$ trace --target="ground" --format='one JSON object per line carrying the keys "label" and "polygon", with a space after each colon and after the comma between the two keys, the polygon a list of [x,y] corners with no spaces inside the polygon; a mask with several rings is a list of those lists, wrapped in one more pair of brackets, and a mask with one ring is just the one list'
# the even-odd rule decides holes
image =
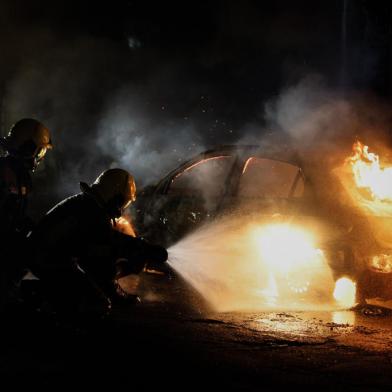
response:
{"label": "ground", "polygon": [[3,340],[0,352],[0,374],[3,384],[18,386],[50,386],[54,388],[101,387],[153,390],[158,387],[171,390],[206,389],[214,388],[234,390],[277,390],[283,388],[324,391],[389,391],[392,387],[392,319],[390,311],[374,308],[357,308],[353,311],[317,312],[289,312],[217,313],[197,305],[185,295],[170,301],[148,294],[141,303],[115,308],[112,315],[105,321],[95,321],[80,328],[64,325],[55,327],[52,322],[43,322],[42,317],[25,317],[13,322],[3,323]]}

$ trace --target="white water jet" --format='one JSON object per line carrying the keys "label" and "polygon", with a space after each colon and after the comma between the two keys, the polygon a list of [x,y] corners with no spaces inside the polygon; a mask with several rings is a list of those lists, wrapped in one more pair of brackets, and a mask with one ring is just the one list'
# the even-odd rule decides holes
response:
{"label": "white water jet", "polygon": [[[292,267],[286,261],[278,260],[274,263],[264,259],[260,250],[260,243],[255,243],[255,232],[258,236],[259,229],[271,223],[259,219],[257,222],[248,220],[244,223],[242,219],[235,217],[225,219],[203,226],[176,244],[169,248],[169,264],[211,304],[218,311],[224,311],[274,309],[316,310],[336,308],[333,297],[334,282],[329,266],[319,250],[315,249],[314,254],[315,260],[305,260],[299,265]],[[290,248],[294,245],[282,242],[287,240],[287,232],[284,237],[275,245],[278,249],[278,258],[282,255],[281,249],[287,248],[284,254],[290,254]],[[297,263],[298,254],[292,259]]]}

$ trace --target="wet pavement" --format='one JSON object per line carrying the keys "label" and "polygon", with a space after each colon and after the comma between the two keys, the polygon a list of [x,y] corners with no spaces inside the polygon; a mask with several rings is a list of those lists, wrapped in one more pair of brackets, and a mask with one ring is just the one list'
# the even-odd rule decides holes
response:
{"label": "wet pavement", "polygon": [[42,320],[24,318],[15,323],[13,328],[3,331],[2,348],[0,352],[0,376],[3,382],[15,386],[49,386],[57,389],[82,387],[91,389],[98,387],[152,390],[159,388],[174,390],[202,389],[233,390],[270,390],[293,389],[325,391],[392,391],[392,316],[390,311],[375,307],[358,308],[354,311],[291,312],[277,311],[264,311],[249,313],[215,313],[202,307],[184,294],[165,301],[158,293],[149,293],[139,305],[116,308],[111,317],[104,321],[94,321],[77,328],[73,326],[55,326]]}
{"label": "wet pavement", "polygon": [[[188,315],[182,311],[172,312],[156,305],[151,304],[137,311],[147,311],[148,315],[142,316],[144,326],[148,325],[154,338],[161,337],[167,350],[177,354],[171,361],[192,383],[210,385],[221,388],[239,390],[269,390],[286,387],[307,390],[327,390],[390,391],[392,387],[392,318],[389,311],[378,313],[376,308],[372,309],[372,316],[363,314],[366,310],[323,312],[272,312],[209,314],[200,317],[196,314]],[[132,327],[139,317],[132,318]]]}
{"label": "wet pavement", "polygon": [[389,310],[376,307],[364,307],[354,311],[344,310],[317,312],[267,312],[251,314],[227,314],[219,316],[219,319],[232,323],[250,331],[261,334],[265,338],[287,341],[287,344],[328,344],[332,342],[339,345],[371,351],[387,353],[392,350],[392,317]]}

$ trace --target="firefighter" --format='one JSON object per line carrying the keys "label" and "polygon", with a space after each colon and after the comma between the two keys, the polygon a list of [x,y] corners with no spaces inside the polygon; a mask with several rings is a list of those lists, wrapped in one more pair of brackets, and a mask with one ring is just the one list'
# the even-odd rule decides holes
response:
{"label": "firefighter", "polygon": [[17,282],[21,279],[24,269],[25,254],[27,250],[26,235],[32,227],[32,222],[26,214],[27,199],[32,187],[31,173],[35,170],[44,157],[46,153],[52,146],[50,131],[41,123],[34,119],[26,118],[14,123],[6,137],[0,139],[0,145],[6,154],[0,158],[0,225],[1,247],[0,278],[0,310],[14,297],[17,290]]}
{"label": "firefighter", "polygon": [[167,260],[167,252],[165,248],[147,243],[143,239],[130,236],[115,230],[115,222],[136,197],[136,188],[134,179],[127,171],[117,168],[104,171],[91,186],[80,182],[81,192],[62,201],[47,213],[32,233],[31,237],[36,248],[35,264],[31,266],[32,271],[41,280],[44,293],[55,313],[77,317],[88,313],[102,315],[107,314],[114,302],[127,299],[127,295],[118,287],[117,280],[124,276],[141,272],[148,261],[163,263]]}

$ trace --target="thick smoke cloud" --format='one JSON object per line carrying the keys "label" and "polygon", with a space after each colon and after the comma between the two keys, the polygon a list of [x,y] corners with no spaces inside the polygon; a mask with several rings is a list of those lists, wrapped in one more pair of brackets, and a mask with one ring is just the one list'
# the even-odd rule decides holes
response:
{"label": "thick smoke cloud", "polygon": [[[97,146],[100,152],[111,158],[110,167],[125,167],[137,177],[142,185],[156,181],[162,175],[203,149],[201,136],[197,131],[194,124],[183,119],[176,121],[172,119],[152,118],[143,100],[148,98],[132,92],[132,87],[131,86],[118,93],[116,97],[110,100],[101,120],[98,125],[97,138]],[[161,107],[162,112],[166,109]]]}
{"label": "thick smoke cloud", "polygon": [[[5,82],[4,110],[5,116],[4,131],[13,123],[23,117],[33,117],[38,119],[52,130],[55,149],[48,156],[48,163],[60,170],[56,183],[56,187],[61,195],[68,193],[76,188],[79,180],[89,180],[105,167],[105,157],[100,157],[95,145],[96,131],[99,116],[104,105],[107,94],[118,86],[124,73],[123,65],[118,66],[124,50],[117,44],[105,39],[96,39],[86,36],[80,36],[74,40],[65,40],[54,36],[46,42],[44,49],[18,63],[15,71]],[[40,42],[34,30],[31,34],[31,45],[36,38]],[[52,36],[48,30],[47,37]]]}
{"label": "thick smoke cloud", "polygon": [[296,85],[290,86],[281,93],[276,100],[269,102],[265,105],[265,114],[266,120],[272,128],[281,130],[289,135],[296,141],[301,143],[301,145],[310,146],[314,144],[316,140],[322,138],[326,139],[336,135],[346,129],[350,130],[353,117],[352,106],[337,93],[323,85],[322,77],[312,76],[303,79]]}
{"label": "thick smoke cloud", "polygon": [[[79,37],[74,42],[53,40],[44,51],[27,63],[21,63],[19,68],[5,83],[4,111],[5,115],[5,130],[13,123],[22,117],[34,117],[40,120],[52,130],[55,148],[48,156],[48,165],[54,166],[62,174],[57,177],[55,187],[59,198],[75,192],[80,180],[91,181],[103,170],[109,167],[120,166],[132,171],[141,185],[153,181],[187,157],[201,150],[201,137],[197,133],[193,120],[167,111],[167,105],[174,97],[160,99],[156,91],[165,87],[161,78],[160,85],[137,81],[134,68],[138,67],[131,54],[125,53],[129,48],[107,40],[88,37]],[[182,89],[172,85],[172,89],[176,90],[181,98]],[[151,78],[158,77],[156,72]]]}
{"label": "thick smoke cloud", "polygon": [[351,146],[356,139],[360,139],[364,142],[372,144],[379,148],[388,146],[389,131],[391,124],[391,116],[386,104],[373,96],[353,91],[343,91],[328,85],[322,76],[313,74],[302,78],[296,83],[283,89],[279,95],[264,104],[264,116],[267,129],[281,135],[282,140],[289,140],[293,147],[305,156],[312,156],[328,160],[341,159],[341,154],[349,155]]}

